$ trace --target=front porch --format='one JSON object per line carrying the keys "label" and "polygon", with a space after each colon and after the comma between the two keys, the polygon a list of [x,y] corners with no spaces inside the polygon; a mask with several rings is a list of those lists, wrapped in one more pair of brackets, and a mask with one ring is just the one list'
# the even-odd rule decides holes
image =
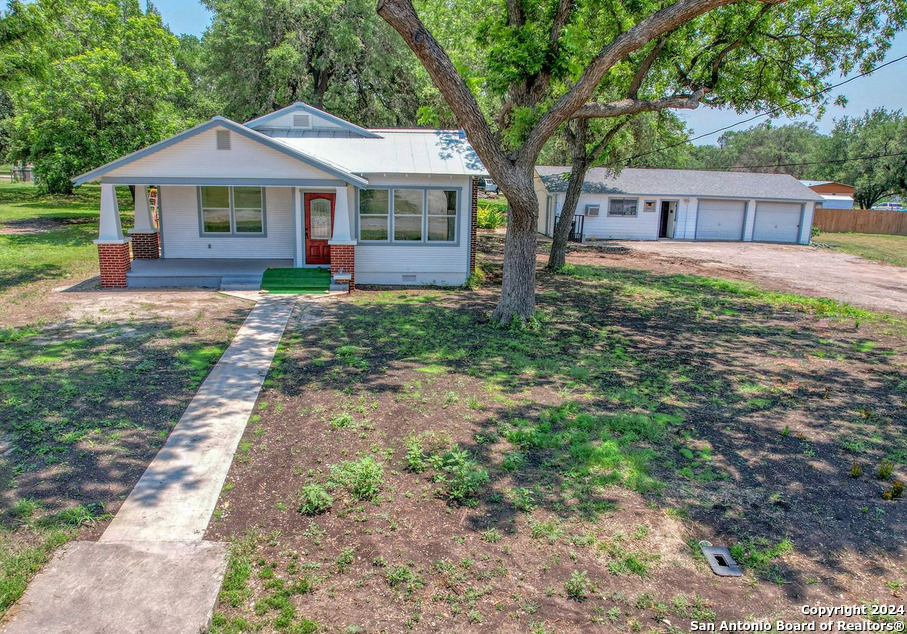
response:
{"label": "front porch", "polygon": [[264,271],[270,268],[293,268],[293,259],[231,259],[209,258],[173,258],[171,259],[136,259],[131,262],[131,269],[126,273],[127,287],[162,287],[185,286],[231,290],[260,290]]}

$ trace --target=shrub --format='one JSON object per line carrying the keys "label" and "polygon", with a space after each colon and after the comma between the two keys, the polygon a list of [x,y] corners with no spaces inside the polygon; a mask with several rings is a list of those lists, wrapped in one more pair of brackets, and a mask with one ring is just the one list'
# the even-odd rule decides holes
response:
{"label": "shrub", "polygon": [[412,435],[406,439],[406,444],[407,450],[405,456],[406,470],[416,473],[422,473],[426,465],[426,457],[422,449],[422,444],[420,439],[417,435]]}
{"label": "shrub", "polygon": [[854,461],[851,468],[849,475],[852,478],[859,478],[862,474],[862,467],[858,462]]}
{"label": "shrub", "polygon": [[505,225],[507,220],[507,204],[502,201],[495,201],[481,200],[478,203],[477,216],[477,224],[478,228],[494,230]]}
{"label": "shrub", "polygon": [[332,467],[329,484],[336,487],[344,487],[355,499],[373,501],[380,491],[383,481],[383,466],[371,456],[367,456],[357,461],[346,461]]}
{"label": "shrub", "polygon": [[322,513],[328,510],[333,505],[333,499],[323,486],[316,484],[310,484],[302,487],[299,492],[300,502],[298,509],[300,513],[307,515],[314,515]]}
{"label": "shrub", "polygon": [[564,583],[568,598],[578,601],[582,601],[586,598],[591,587],[591,585],[586,571],[574,571],[569,579]]}
{"label": "shrub", "polygon": [[892,474],[893,470],[893,463],[889,460],[886,459],[881,462],[879,468],[877,476],[879,480],[886,480],[890,478]]}
{"label": "shrub", "polygon": [[442,495],[452,501],[462,504],[473,498],[476,494],[490,479],[487,471],[479,466],[477,462],[471,458],[467,451],[460,449],[454,449],[434,458],[436,465],[440,472],[435,479],[442,484]]}

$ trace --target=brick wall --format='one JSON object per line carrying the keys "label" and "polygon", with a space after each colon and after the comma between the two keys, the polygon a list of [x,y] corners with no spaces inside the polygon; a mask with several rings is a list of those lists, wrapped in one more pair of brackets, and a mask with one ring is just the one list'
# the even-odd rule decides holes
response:
{"label": "brick wall", "polygon": [[126,274],[131,269],[130,246],[128,242],[120,244],[98,244],[100,275],[102,288],[123,288],[127,287]]}
{"label": "brick wall", "polygon": [[475,271],[477,247],[477,218],[478,196],[478,178],[472,178],[471,207],[470,234],[470,250],[469,269],[468,274],[471,275]]}
{"label": "brick wall", "polygon": [[132,242],[132,251],[134,259],[159,259],[160,255],[160,234],[156,232],[154,233],[135,233],[131,234]]}
{"label": "brick wall", "polygon": [[350,291],[354,290],[355,286],[355,279],[354,275],[355,267],[355,245],[332,245],[330,248],[331,270],[332,275],[339,272],[342,269],[344,273],[352,274],[349,284]]}

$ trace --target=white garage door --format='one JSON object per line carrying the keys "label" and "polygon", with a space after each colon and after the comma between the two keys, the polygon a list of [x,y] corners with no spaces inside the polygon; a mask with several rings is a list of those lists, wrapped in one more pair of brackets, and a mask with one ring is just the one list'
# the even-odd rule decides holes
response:
{"label": "white garage door", "polygon": [[793,243],[798,241],[802,212],[802,205],[795,203],[769,202],[758,202],[756,209],[753,237],[753,241],[772,242],[786,242]]}
{"label": "white garage door", "polygon": [[746,205],[745,201],[725,200],[700,200],[698,209],[696,235],[696,240],[715,240],[738,241],[742,240],[743,228]]}

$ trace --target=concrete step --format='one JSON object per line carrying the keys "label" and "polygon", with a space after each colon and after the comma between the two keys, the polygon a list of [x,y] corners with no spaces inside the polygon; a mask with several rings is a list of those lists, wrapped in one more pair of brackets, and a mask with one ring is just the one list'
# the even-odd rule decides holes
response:
{"label": "concrete step", "polygon": [[262,274],[247,273],[245,274],[234,274],[222,276],[220,286],[221,290],[259,290],[262,282]]}

